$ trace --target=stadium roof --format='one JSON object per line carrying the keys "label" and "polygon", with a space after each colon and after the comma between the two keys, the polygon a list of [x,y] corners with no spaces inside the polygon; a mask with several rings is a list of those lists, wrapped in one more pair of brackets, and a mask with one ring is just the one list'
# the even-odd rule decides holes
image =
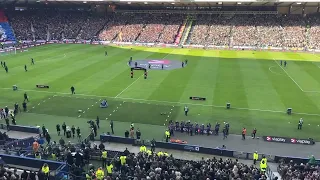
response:
{"label": "stadium roof", "polygon": [[233,0],[0,0],[1,4],[11,4],[18,5],[43,3],[52,4],[110,4],[121,5],[126,4],[146,6],[303,6],[301,7],[308,6],[315,6],[319,8],[320,4],[319,0],[302,0],[298,1],[286,0],[273,0],[269,1],[265,0],[241,0],[237,1]]}

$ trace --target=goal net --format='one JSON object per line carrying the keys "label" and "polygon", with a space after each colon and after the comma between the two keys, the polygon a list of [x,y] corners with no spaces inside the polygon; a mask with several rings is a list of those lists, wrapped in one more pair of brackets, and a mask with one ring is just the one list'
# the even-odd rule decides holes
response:
{"label": "goal net", "polygon": [[16,54],[16,48],[14,47],[6,47],[8,48],[0,49],[0,56],[4,56],[9,55]]}

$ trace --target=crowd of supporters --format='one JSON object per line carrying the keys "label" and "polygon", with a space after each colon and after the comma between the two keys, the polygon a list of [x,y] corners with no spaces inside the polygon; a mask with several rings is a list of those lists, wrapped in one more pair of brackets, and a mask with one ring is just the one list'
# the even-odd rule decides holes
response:
{"label": "crowd of supporters", "polygon": [[[188,19],[186,15],[180,14],[160,14],[138,13],[122,13],[108,14],[104,16],[95,15],[90,12],[78,11],[50,11],[46,12],[36,11],[7,12],[11,24],[18,40],[27,40],[40,39],[44,40],[81,39],[90,40],[94,38],[107,41],[137,42],[152,43],[174,43],[179,29]],[[203,45],[232,46],[252,46],[265,47],[269,46],[278,47],[319,48],[320,40],[320,20],[319,16],[305,17],[294,15],[287,16],[283,15],[214,15],[206,14],[194,16],[189,38],[187,42],[189,44]]]}
{"label": "crowd of supporters", "polygon": [[282,161],[279,165],[278,170],[283,180],[311,180],[320,179],[319,165],[315,165],[315,160],[313,156],[312,156],[308,163],[304,164],[304,163],[299,164],[295,163],[291,160],[291,161],[287,163],[284,161]]}
{"label": "crowd of supporters", "polygon": [[[64,149],[59,154],[59,159],[67,162],[71,166],[72,173],[69,179],[82,179],[86,178],[99,179],[129,179],[133,180],[142,179],[152,179],[157,180],[168,179],[189,179],[193,180],[200,179],[249,179],[262,180],[266,178],[255,165],[248,165],[241,163],[237,160],[228,159],[224,160],[222,158],[218,159],[214,157],[211,159],[204,159],[197,161],[177,159],[165,152],[157,151],[154,146],[152,150],[147,149],[143,144],[140,148],[140,153],[134,154],[127,149],[123,152],[113,151],[106,151],[104,144],[101,143],[99,146],[95,144],[91,145],[82,143],[79,147],[69,144],[58,147],[54,144],[51,146],[46,146],[42,152],[47,151],[47,154],[55,153],[59,149]],[[95,156],[101,164],[91,164],[92,160]],[[87,170],[85,170],[85,163],[89,165]],[[41,169],[37,174],[41,173]]]}
{"label": "crowd of supporters", "polygon": [[318,49],[320,48],[320,18],[317,16],[313,16],[309,18],[307,24],[309,30],[307,34],[307,40],[309,40],[308,42],[309,48],[313,48]]}

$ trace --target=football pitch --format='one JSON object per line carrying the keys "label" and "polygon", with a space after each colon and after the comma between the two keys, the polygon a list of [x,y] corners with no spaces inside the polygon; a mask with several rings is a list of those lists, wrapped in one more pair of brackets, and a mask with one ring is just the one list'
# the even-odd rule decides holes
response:
{"label": "football pitch", "polygon": [[[74,125],[80,127],[84,138],[89,132],[87,121],[99,116],[101,120],[99,133],[110,132],[109,122],[113,119],[116,135],[124,136],[124,131],[128,129],[132,122],[141,130],[143,139],[162,139],[166,126],[170,120],[177,121],[188,120],[202,124],[211,123],[211,124],[229,122],[231,133],[240,134],[243,126],[250,132],[256,127],[259,135],[269,135],[320,139],[320,55],[294,52],[242,51],[220,50],[186,49],[147,47],[123,47],[71,44],[55,44],[31,48],[26,52],[1,57],[1,61],[6,61],[10,73],[5,73],[4,69],[0,68],[0,106],[13,108],[14,102],[22,103],[24,91],[29,95],[28,112],[17,115],[17,123],[24,125],[40,125],[44,124],[56,140],[55,125],[64,122],[69,126]],[[130,79],[130,68],[127,62],[132,55],[134,60],[166,60],[180,63],[188,58],[188,63],[184,68],[180,67],[172,70],[148,70],[148,78],[144,80],[143,71],[134,71],[134,77]],[[100,102],[104,99],[108,100],[109,108],[99,108]],[[300,118],[305,119],[302,131],[296,129]],[[189,100],[190,96],[206,97],[206,101]],[[190,110],[188,116],[184,116],[183,108],[187,105]],[[36,88],[36,84],[49,85],[49,89]],[[71,85],[75,87],[76,94],[72,96],[70,90]],[[288,62],[287,68],[279,64],[281,60]],[[286,115],[287,108],[292,108],[293,115]],[[18,85],[19,91],[13,91],[11,85]],[[231,109],[226,109],[226,103],[231,103]],[[35,58],[35,65],[31,65],[31,58]],[[28,66],[28,71],[24,72],[24,65]],[[104,56],[106,50],[109,56]]]}

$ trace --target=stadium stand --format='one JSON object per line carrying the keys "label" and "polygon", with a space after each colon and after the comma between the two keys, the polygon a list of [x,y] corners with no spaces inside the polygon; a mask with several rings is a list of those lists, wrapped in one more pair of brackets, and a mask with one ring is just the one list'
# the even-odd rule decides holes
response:
{"label": "stadium stand", "polygon": [[319,48],[319,20],[318,16],[313,16],[306,18],[300,16],[268,15],[213,15],[207,14],[201,15],[197,15],[193,21],[192,29],[188,28],[189,35],[185,35],[188,18],[182,14],[169,14],[127,13],[120,13],[104,16],[97,16],[88,12],[76,11],[52,11],[46,12],[46,18],[41,11],[30,12],[26,11],[20,12],[8,12],[10,22],[16,34],[17,39],[22,40],[31,40],[35,39],[48,40],[77,39],[92,40],[93,38],[105,41],[128,42],[179,44],[181,36],[188,37],[186,44],[197,45],[232,46],[282,47],[293,48]]}
{"label": "stadium stand", "polygon": [[308,18],[307,25],[307,31],[308,29],[307,37],[307,41],[309,41],[308,46],[309,44],[309,48],[314,48],[319,49],[320,47],[320,18],[317,16],[311,16]]}
{"label": "stadium stand", "polygon": [[303,164],[305,163],[298,164],[291,161],[287,163],[284,161],[282,161],[279,165],[278,170],[283,180],[287,180],[300,179],[309,180],[318,179],[320,178],[320,174],[318,170],[318,167],[319,166],[308,163]]}
{"label": "stadium stand", "polygon": [[12,29],[4,12],[5,11],[0,10],[0,41],[15,41],[15,37],[14,33]]}

